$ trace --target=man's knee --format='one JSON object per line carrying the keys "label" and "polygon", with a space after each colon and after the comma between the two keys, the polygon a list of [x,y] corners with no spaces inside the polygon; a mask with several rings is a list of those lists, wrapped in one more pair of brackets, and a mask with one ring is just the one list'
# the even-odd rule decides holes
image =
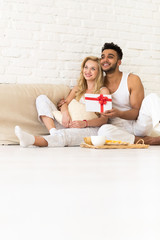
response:
{"label": "man's knee", "polygon": [[115,140],[119,141],[120,140],[124,142],[134,143],[134,139],[135,139],[134,135],[129,133],[125,130],[119,127],[115,126],[111,124],[108,124],[101,126],[98,132],[98,135],[101,135],[106,137],[106,139]]}
{"label": "man's knee", "polygon": [[113,125],[109,124],[105,124],[101,126],[98,131],[98,135],[102,136],[106,136],[106,138],[113,128]]}
{"label": "man's knee", "polygon": [[149,94],[144,98],[143,102],[148,102],[149,101],[150,102],[155,101],[159,100],[158,101],[160,100],[157,94],[155,93],[151,93]]}

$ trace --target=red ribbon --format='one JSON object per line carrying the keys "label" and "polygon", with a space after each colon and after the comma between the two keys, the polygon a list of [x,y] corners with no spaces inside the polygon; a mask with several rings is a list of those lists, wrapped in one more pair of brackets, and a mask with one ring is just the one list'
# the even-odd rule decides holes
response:
{"label": "red ribbon", "polygon": [[100,110],[101,108],[100,112],[103,112],[103,105],[106,104],[108,103],[106,102],[110,102],[108,101],[112,102],[112,99],[107,98],[109,97],[104,97],[103,94],[100,94],[97,98],[87,97],[85,97],[85,100],[92,100],[99,101],[100,105]]}

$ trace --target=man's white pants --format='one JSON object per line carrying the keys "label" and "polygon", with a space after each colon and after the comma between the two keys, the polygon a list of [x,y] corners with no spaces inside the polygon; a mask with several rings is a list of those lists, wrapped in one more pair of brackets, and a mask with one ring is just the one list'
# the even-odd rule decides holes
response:
{"label": "man's white pants", "polygon": [[[124,124],[122,128],[121,128],[115,124],[114,125],[110,124],[106,124],[100,127],[99,132],[98,130],[98,135],[101,135],[106,136],[107,139],[111,139],[124,141],[132,143],[134,143],[135,137],[136,136],[141,136],[139,137],[148,136],[160,136],[160,123],[159,125],[160,117],[160,99],[157,95],[152,93],[145,97],[142,103],[138,118],[137,120],[133,121],[132,122],[132,126],[128,127],[130,126],[128,124]],[[128,120],[127,123],[129,122]]]}

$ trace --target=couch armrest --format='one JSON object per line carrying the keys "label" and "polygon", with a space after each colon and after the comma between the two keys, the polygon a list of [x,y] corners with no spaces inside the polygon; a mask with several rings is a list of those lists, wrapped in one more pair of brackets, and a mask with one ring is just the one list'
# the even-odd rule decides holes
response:
{"label": "couch armrest", "polygon": [[50,99],[55,105],[61,99],[66,97],[71,89],[67,85],[59,84],[18,84],[0,84],[0,103],[1,107],[0,122],[0,144],[17,144],[18,140],[14,133],[14,127],[17,125],[21,126],[25,130],[36,135],[44,135],[49,133],[44,126],[38,121],[36,107],[35,103],[36,99],[39,95],[43,94],[47,95]]}

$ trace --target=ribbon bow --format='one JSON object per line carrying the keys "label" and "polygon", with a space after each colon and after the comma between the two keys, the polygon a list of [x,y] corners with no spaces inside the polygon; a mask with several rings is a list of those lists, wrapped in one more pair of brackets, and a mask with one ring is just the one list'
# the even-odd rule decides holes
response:
{"label": "ribbon bow", "polygon": [[99,102],[101,106],[101,112],[103,112],[103,106],[105,103],[106,105],[108,101],[113,101],[107,97],[104,97],[101,93],[99,97],[97,97],[97,99]]}
{"label": "ribbon bow", "polygon": [[86,100],[94,100],[99,101],[100,105],[100,110],[101,108],[100,112],[103,112],[103,105],[110,101],[111,103],[112,99],[107,98],[109,97],[104,97],[103,94],[100,94],[97,98],[85,97]]}

